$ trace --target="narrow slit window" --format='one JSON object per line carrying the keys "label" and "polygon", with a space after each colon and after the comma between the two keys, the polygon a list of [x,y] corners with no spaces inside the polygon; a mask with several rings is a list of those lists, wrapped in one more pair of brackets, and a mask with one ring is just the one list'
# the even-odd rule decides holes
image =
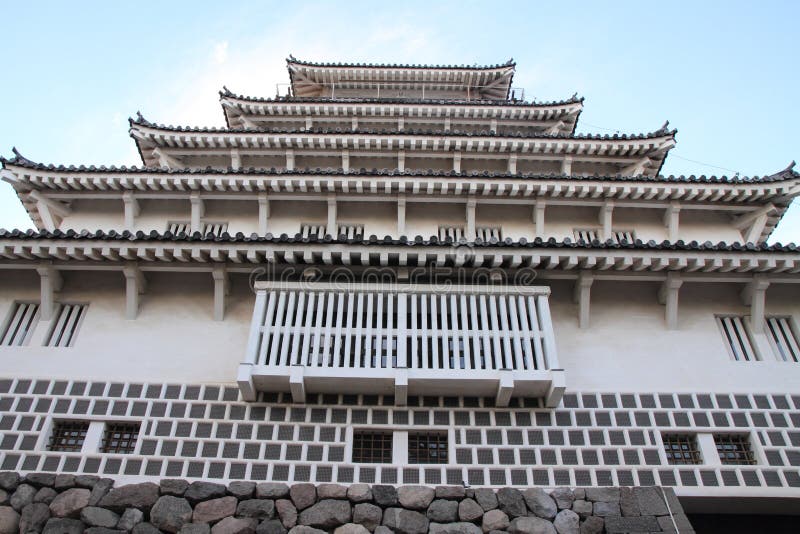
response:
{"label": "narrow slit window", "polygon": [[393,433],[389,432],[354,431],[353,436],[352,459],[353,463],[392,463],[392,458]]}
{"label": "narrow slit window", "polygon": [[757,361],[757,357],[750,338],[749,333],[742,316],[720,316],[716,318],[727,348],[731,357],[736,361]]}
{"label": "narrow slit window", "polygon": [[87,306],[82,304],[61,304],[58,311],[55,321],[44,346],[53,347],[69,347],[73,346],[82,322],[86,312]]}
{"label": "narrow slit window", "polygon": [[80,452],[83,446],[90,424],[86,421],[62,421],[54,423],[53,429],[48,447],[48,450],[62,452]]}
{"label": "narrow slit window", "polygon": [[476,228],[477,238],[485,242],[489,242],[490,240],[495,239],[498,241],[502,241],[502,231],[501,227],[497,226],[492,226],[490,227],[480,227]]}
{"label": "narrow slit window", "polygon": [[6,321],[0,341],[0,346],[23,346],[28,343],[38,321],[39,317],[39,303],[17,302],[12,308]]}
{"label": "narrow slit window", "polygon": [[454,241],[458,241],[459,239],[464,238],[464,228],[460,226],[439,226],[438,232],[438,236],[440,240],[445,240],[449,238]]}
{"label": "narrow slit window", "polygon": [[591,243],[592,241],[599,240],[599,236],[600,232],[598,228],[587,228],[579,229],[575,228],[573,232],[574,232],[574,237],[576,241],[583,241],[587,243]]}
{"label": "narrow slit window", "polygon": [[[210,221],[205,221],[200,223],[200,227],[199,232],[203,235],[211,234],[218,237],[228,230],[228,222]],[[192,234],[191,223],[188,221],[172,221],[168,223],[167,230],[174,235],[184,234],[188,235]]]}
{"label": "narrow slit window", "polygon": [[796,331],[793,327],[790,317],[768,317],[766,320],[767,332],[774,351],[780,360],[790,362],[800,362],[800,345]]}
{"label": "narrow slit window", "polygon": [[321,239],[326,235],[326,225],[310,224],[304,224],[306,223],[302,224],[301,223],[300,232],[302,238],[310,238],[315,237]]}
{"label": "narrow slit window", "polygon": [[339,224],[337,230],[337,236],[344,236],[348,239],[364,239],[364,224]]}

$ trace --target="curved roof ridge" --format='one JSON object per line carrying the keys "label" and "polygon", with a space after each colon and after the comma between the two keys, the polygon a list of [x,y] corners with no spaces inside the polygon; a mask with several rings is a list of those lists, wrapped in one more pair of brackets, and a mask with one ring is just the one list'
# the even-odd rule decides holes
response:
{"label": "curved roof ridge", "polygon": [[508,67],[515,67],[516,65],[512,57],[506,62],[493,65],[456,65],[412,64],[390,63],[364,63],[342,62],[323,62],[299,60],[290,54],[286,59],[287,65],[292,64],[309,67],[330,68],[385,68],[408,69],[436,69],[459,70],[489,70]]}
{"label": "curved roof ridge", "polygon": [[[492,178],[589,181],[605,181],[688,183],[756,184],[800,179],[800,174],[790,168],[770,175],[754,176],[679,175],[631,176],[602,174],[584,175],[553,173],[519,173],[476,171],[461,172],[434,170],[405,170],[351,169],[346,176],[392,176],[456,178]],[[120,173],[182,175],[226,174],[234,176],[261,175],[337,175],[343,173],[342,169],[334,168],[320,168],[285,170],[281,169],[252,167],[236,169],[228,168],[224,169],[209,167],[198,169],[166,169],[161,167],[100,165],[59,165],[34,162],[15,153],[15,157],[11,158],[0,157],[0,162],[3,166],[12,165],[37,170],[59,172]]]}
{"label": "curved roof ridge", "polygon": [[488,105],[502,105],[526,107],[566,105],[576,103],[583,103],[586,98],[574,95],[567,99],[548,101],[538,101],[477,99],[469,100],[393,98],[345,97],[332,98],[326,97],[301,97],[291,96],[259,97],[240,94],[231,91],[223,85],[223,90],[218,91],[220,96],[261,103],[280,103],[284,102],[291,103],[376,103],[423,104],[475,105],[479,106]]}
{"label": "curved roof ridge", "polygon": [[[148,232],[113,231],[66,230],[40,230],[0,229],[0,238],[21,239],[51,239],[128,240],[235,242],[337,243],[380,245],[418,245],[426,246],[449,245],[463,242],[450,239],[441,239],[433,235],[428,238],[419,235],[412,237],[404,235],[397,238],[386,236],[380,239],[377,235],[366,236],[362,239],[348,239],[343,236],[303,237],[298,233],[293,236],[284,233],[278,236],[269,233],[262,235],[253,233],[248,236],[241,232],[232,235],[226,232],[219,236],[197,232],[190,234],[152,231]],[[610,239],[605,241],[595,240],[590,242],[566,238],[562,240],[537,238],[530,240],[522,238],[516,241],[508,238],[502,240],[493,239],[488,241],[477,239],[473,241],[462,240],[483,247],[535,248],[618,249],[693,251],[779,252],[800,252],[800,246],[794,243],[782,244],[727,242],[721,241],[717,243],[679,240],[673,242],[666,240],[659,242],[652,240],[646,242],[641,240],[616,242]]]}
{"label": "curved roof ridge", "polygon": [[256,133],[293,134],[327,134],[348,135],[352,134],[375,135],[432,135],[458,137],[478,137],[563,139],[590,140],[627,140],[648,139],[675,135],[678,129],[668,130],[661,129],[655,132],[632,134],[592,134],[556,133],[552,134],[538,133],[522,133],[500,134],[492,131],[474,132],[464,132],[453,130],[446,132],[431,130],[406,130],[399,132],[394,130],[356,129],[332,129],[324,128],[299,129],[264,128],[256,129],[217,127],[198,127],[167,125],[151,122],[139,117],[137,119],[129,118],[130,126],[139,125],[161,130],[191,133],[243,133],[252,134]]}

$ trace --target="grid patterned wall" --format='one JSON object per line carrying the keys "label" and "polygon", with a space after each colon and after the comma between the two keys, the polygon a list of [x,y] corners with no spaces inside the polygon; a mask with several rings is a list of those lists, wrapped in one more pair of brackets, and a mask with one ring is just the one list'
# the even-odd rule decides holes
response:
{"label": "grid patterned wall", "polygon": [[[242,403],[236,386],[120,383],[8,379],[0,381],[0,470],[53,471],[135,476],[330,482],[401,483],[542,486],[573,485],[658,485],[684,487],[752,488],[755,495],[761,487],[800,488],[800,395],[704,394],[567,394],[558,409],[545,409],[536,399],[513,399],[511,408],[494,408],[491,399],[443,397],[410,397],[408,407],[395,407],[391,396],[311,395],[307,405],[292,405],[288,394],[262,394],[258,403]],[[451,463],[444,465],[351,464],[348,446],[348,428],[448,431]],[[661,447],[661,435],[684,432],[749,432],[760,461],[754,466],[669,465]],[[142,423],[134,454],[58,453],[46,450],[52,423],[70,419]]]}

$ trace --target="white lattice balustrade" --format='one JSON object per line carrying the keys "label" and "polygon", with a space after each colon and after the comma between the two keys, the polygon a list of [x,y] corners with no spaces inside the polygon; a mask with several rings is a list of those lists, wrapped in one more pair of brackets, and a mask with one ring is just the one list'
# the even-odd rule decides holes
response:
{"label": "white lattice balustrade", "polygon": [[245,360],[240,367],[238,381],[244,397],[254,401],[258,391],[291,391],[295,402],[303,402],[307,393],[394,393],[397,405],[404,405],[408,395],[441,395],[464,393],[495,396],[498,405],[507,405],[512,396],[544,397],[547,406],[557,405],[564,391],[564,376],[558,362],[548,302],[549,287],[403,284],[358,284],[257,282],[257,295]]}

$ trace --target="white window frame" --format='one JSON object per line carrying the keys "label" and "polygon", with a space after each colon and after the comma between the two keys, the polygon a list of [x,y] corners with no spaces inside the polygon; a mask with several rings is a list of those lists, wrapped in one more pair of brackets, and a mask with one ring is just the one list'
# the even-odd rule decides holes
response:
{"label": "white window frame", "polygon": [[800,363],[800,337],[795,323],[792,317],[788,315],[774,315],[765,317],[766,327],[765,332],[777,360],[787,362]]}
{"label": "white window frame", "polygon": [[[729,314],[715,315],[715,320],[727,351],[732,361],[745,362],[761,361],[751,334],[748,322],[748,317],[743,315]],[[737,353],[737,348],[742,352],[741,357]]]}
{"label": "white window frame", "polygon": [[310,223],[304,222],[300,224],[300,233],[302,238],[311,238],[313,235],[319,239],[322,239],[327,233],[327,228],[326,224]]}
{"label": "white window frame", "polygon": [[[36,301],[14,301],[10,307],[4,320],[0,332],[4,333],[0,341],[0,346],[13,347],[27,346],[30,342],[39,323],[40,319],[40,303]],[[18,332],[19,324],[27,318],[29,318],[28,327],[22,339],[18,339],[18,333],[9,339],[9,331],[13,326],[15,332]],[[10,342],[15,339],[17,342]]]}
{"label": "white window frame", "polygon": [[[49,327],[46,335],[42,342],[43,346],[53,348],[69,348],[74,347],[77,338],[88,311],[89,303],[58,303],[58,309]],[[70,317],[72,321],[71,334],[69,341],[65,344],[53,344],[53,336],[60,328],[70,328],[64,322],[68,319],[63,315],[71,310],[74,310],[76,307],[80,308],[80,313],[77,319]]]}

